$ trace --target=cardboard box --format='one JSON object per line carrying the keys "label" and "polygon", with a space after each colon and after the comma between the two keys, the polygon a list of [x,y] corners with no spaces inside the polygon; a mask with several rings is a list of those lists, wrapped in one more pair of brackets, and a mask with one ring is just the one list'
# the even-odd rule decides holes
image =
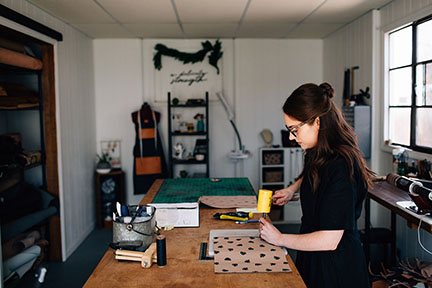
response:
{"label": "cardboard box", "polygon": [[176,227],[199,227],[199,202],[193,203],[152,203],[147,205],[156,207],[156,225],[159,227],[173,226]]}

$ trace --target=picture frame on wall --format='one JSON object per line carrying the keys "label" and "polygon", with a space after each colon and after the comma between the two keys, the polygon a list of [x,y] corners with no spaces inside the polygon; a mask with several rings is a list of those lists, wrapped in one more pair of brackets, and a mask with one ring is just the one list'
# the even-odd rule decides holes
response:
{"label": "picture frame on wall", "polygon": [[113,169],[120,169],[121,167],[121,141],[119,140],[104,140],[102,141],[101,142],[101,152],[106,155]]}

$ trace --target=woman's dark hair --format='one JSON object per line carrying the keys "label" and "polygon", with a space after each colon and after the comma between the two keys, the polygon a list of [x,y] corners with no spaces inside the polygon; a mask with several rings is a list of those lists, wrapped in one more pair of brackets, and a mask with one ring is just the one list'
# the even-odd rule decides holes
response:
{"label": "woman's dark hair", "polygon": [[[363,180],[363,184],[365,188],[372,184],[372,177],[374,174],[367,166],[358,145],[357,137],[352,127],[344,120],[341,110],[333,103],[334,91],[331,85],[327,83],[323,83],[319,85],[310,83],[299,86],[288,98],[283,107],[284,113],[293,118],[302,122],[307,121],[311,124],[318,116],[320,120],[320,125],[317,146],[306,150],[305,157],[305,163],[302,175],[309,177],[313,186],[315,192],[319,183],[319,171],[327,161],[340,155],[345,159],[349,166],[351,178],[354,182],[354,171],[356,163],[360,169]],[[304,175],[307,169],[309,175]]]}

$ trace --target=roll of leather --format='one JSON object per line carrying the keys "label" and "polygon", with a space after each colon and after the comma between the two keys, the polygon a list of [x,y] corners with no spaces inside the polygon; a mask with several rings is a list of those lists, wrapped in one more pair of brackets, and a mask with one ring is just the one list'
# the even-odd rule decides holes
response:
{"label": "roll of leather", "polygon": [[10,39],[0,38],[0,47],[1,47],[14,51],[21,53],[25,53],[25,47],[23,44],[9,40]]}
{"label": "roll of leather", "polygon": [[29,69],[34,70],[41,70],[43,66],[43,64],[40,60],[24,54],[10,50],[0,47],[0,63]]}

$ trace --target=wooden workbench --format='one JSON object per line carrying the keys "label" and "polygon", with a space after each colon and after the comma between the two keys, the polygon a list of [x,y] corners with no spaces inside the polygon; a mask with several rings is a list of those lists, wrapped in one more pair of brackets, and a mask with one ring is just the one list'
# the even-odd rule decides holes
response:
{"label": "wooden workbench", "polygon": [[[212,216],[222,209],[212,209],[200,208],[200,228],[176,228],[170,231],[163,231],[162,234],[166,236],[167,258],[167,265],[159,268],[156,263],[150,269],[143,269],[138,262],[117,262],[114,258],[113,249],[108,250],[85,284],[85,288],[96,287],[150,287],[154,288],[159,287],[233,287],[237,288],[242,287],[306,287],[291,258],[287,254],[287,259],[293,271],[289,273],[267,273],[215,274],[213,261],[199,261],[200,242],[208,242],[210,229],[251,229],[258,228],[258,223],[240,224],[229,221],[214,220]],[[157,180],[139,204],[143,205],[150,203],[158,191],[164,180]]]}
{"label": "wooden workbench", "polygon": [[[374,183],[367,193],[367,198],[365,204],[365,223],[366,241],[364,246],[367,259],[369,261],[370,251],[370,244],[368,240],[370,236],[370,198],[390,210],[391,214],[390,232],[391,232],[390,240],[391,248],[391,262],[396,265],[396,214],[407,220],[407,226],[416,230],[423,215],[414,215],[405,208],[400,207],[396,203],[400,201],[411,201],[411,199],[408,192],[402,190],[384,181]],[[424,221],[421,224],[421,228],[432,234],[432,225]]]}

